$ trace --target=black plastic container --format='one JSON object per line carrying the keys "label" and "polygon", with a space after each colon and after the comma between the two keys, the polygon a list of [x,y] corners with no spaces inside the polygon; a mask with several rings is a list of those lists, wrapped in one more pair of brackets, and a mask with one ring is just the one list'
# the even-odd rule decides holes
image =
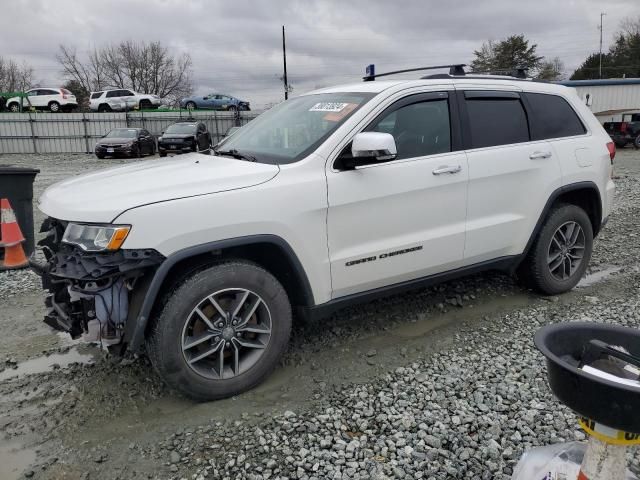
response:
{"label": "black plastic container", "polygon": [[8,199],[15,214],[18,224],[25,239],[23,247],[27,256],[33,253],[35,246],[33,210],[33,185],[35,176],[41,171],[37,169],[18,167],[7,165],[0,165],[0,199],[4,198]]}
{"label": "black plastic container", "polygon": [[537,332],[534,339],[535,345],[546,356],[549,383],[552,391],[559,400],[580,415],[612,428],[633,433],[640,433],[640,388],[593,376],[581,370],[580,366],[585,356],[593,356],[594,346],[599,341],[611,346],[620,346],[627,350],[636,359],[640,358],[640,330],[613,325],[582,322],[573,322],[545,326]]}

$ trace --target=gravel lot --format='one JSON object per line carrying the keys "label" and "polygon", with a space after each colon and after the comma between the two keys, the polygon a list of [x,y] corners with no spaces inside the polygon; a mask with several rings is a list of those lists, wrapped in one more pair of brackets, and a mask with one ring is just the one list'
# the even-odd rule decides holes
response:
{"label": "gravel lot", "polygon": [[[52,332],[41,322],[42,298],[34,275],[27,271],[0,273],[0,409],[0,430],[6,437],[0,444],[0,478],[52,479],[218,479],[372,479],[457,478],[508,479],[522,452],[534,446],[584,438],[573,414],[555,400],[547,388],[543,360],[531,343],[536,328],[552,322],[586,320],[640,327],[640,286],[638,220],[640,213],[640,152],[624,149],[616,158],[618,197],[613,218],[596,242],[591,270],[579,288],[561,297],[543,298],[518,288],[506,275],[488,273],[341,311],[326,321],[296,326],[292,345],[278,370],[264,385],[237,398],[197,405],[166,390],[144,359],[117,361],[93,347],[79,346]],[[122,161],[100,161],[85,155],[0,156],[0,162],[32,166],[42,169],[36,183],[36,194],[58,179]],[[634,450],[630,467],[640,474],[640,460]]]}

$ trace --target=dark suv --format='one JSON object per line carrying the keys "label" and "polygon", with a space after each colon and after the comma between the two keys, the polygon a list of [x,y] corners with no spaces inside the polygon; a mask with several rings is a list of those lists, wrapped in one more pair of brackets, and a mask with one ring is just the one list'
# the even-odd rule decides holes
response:
{"label": "dark suv", "polygon": [[171,125],[166,129],[158,140],[158,147],[159,155],[163,157],[170,153],[179,153],[208,151],[211,146],[211,135],[204,123],[200,122],[179,122]]}

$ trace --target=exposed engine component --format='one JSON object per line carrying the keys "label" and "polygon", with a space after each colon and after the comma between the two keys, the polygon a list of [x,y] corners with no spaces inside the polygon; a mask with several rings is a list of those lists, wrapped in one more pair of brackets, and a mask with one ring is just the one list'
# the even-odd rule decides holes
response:
{"label": "exposed engine component", "polygon": [[120,250],[113,252],[86,252],[76,247],[61,243],[66,223],[52,219],[46,219],[41,228],[41,232],[47,232],[47,237],[38,243],[44,254],[46,261],[31,260],[32,269],[42,277],[43,287],[51,293],[45,300],[45,304],[49,309],[44,319],[45,323],[57,330],[68,332],[75,339],[82,335],[85,341],[99,341],[109,346],[120,342],[124,334],[124,328],[129,312],[129,294],[145,271],[159,265],[165,258],[155,250]]}

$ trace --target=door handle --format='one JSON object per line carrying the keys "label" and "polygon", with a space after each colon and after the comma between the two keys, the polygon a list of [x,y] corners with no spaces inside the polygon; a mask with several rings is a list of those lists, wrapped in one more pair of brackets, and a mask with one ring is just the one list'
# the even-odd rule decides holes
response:
{"label": "door handle", "polygon": [[552,152],[546,152],[536,151],[529,155],[530,160],[546,159],[551,157],[552,156]]}
{"label": "door handle", "polygon": [[437,168],[432,171],[433,175],[449,174],[453,174],[458,173],[461,171],[461,166],[459,165],[448,166],[444,165],[446,166],[441,166]]}

